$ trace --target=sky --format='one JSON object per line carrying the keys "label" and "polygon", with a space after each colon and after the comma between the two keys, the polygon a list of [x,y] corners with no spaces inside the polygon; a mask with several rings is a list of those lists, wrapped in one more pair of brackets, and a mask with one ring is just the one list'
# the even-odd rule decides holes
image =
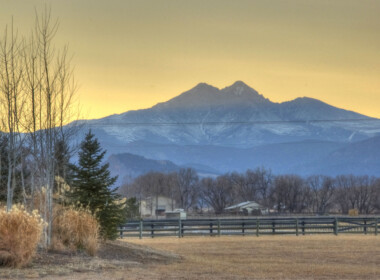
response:
{"label": "sky", "polygon": [[147,108],[170,99],[202,82],[223,88],[238,80],[243,81],[273,102],[281,102],[304,96],[316,98],[335,106],[380,118],[380,1],[374,0],[169,0],[0,0],[0,36],[12,17],[20,34],[27,34],[33,25],[36,10],[41,12],[46,4],[51,7],[53,17],[59,18],[60,26],[54,42],[57,48],[68,43],[75,67],[75,77],[79,87],[77,92],[83,118],[98,118],[131,110]]}

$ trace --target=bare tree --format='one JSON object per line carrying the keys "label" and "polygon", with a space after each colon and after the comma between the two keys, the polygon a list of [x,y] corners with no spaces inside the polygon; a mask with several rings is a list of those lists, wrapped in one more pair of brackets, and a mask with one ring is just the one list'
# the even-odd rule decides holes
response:
{"label": "bare tree", "polygon": [[[53,43],[58,27],[58,21],[52,19],[51,10],[45,7],[45,11],[40,16],[36,13],[36,25],[33,39],[31,39],[30,53],[27,53],[25,57],[29,57],[28,80],[28,95],[31,102],[30,106],[32,114],[32,135],[33,149],[38,146],[38,151],[34,150],[41,161],[39,165],[39,177],[42,185],[46,186],[45,208],[43,212],[48,223],[46,245],[50,245],[52,231],[53,209],[53,194],[57,163],[54,157],[58,141],[66,141],[63,126],[71,118],[70,109],[73,104],[73,97],[75,93],[75,84],[72,73],[72,69],[68,55],[67,45],[61,49],[56,49]],[[36,139],[36,132],[39,134]]]}
{"label": "bare tree", "polygon": [[309,191],[305,184],[304,180],[300,177],[296,175],[282,175],[276,177],[272,191],[271,196],[272,201],[279,212],[299,213],[308,208],[309,204],[309,200],[310,196]]}
{"label": "bare tree", "polygon": [[214,179],[210,178],[206,178],[202,179],[200,183],[201,193],[204,198],[209,205],[213,208],[215,213],[219,214],[223,213],[224,209],[234,203],[234,198],[235,198],[234,194],[233,185],[231,181],[231,177],[228,175],[223,175]]}
{"label": "bare tree", "polygon": [[[26,183],[24,171],[26,165],[30,163],[31,177],[31,193],[33,194],[36,185],[40,188],[45,187],[45,204],[40,206],[45,219],[48,223],[46,245],[50,245],[53,214],[53,191],[57,164],[54,155],[58,141],[67,141],[67,136],[70,131],[63,126],[72,118],[73,97],[76,89],[72,69],[68,55],[68,48],[56,49],[52,43],[58,28],[58,22],[52,20],[50,9],[46,8],[40,15],[36,12],[36,23],[34,31],[29,38],[20,40],[13,28],[13,20],[10,30],[6,27],[3,36],[0,40],[0,128],[6,132],[8,157],[7,202],[8,211],[12,206],[14,192],[17,185],[21,185],[25,204],[26,202]],[[31,147],[25,147],[27,138]],[[33,156],[33,161],[30,161],[29,153]],[[18,171],[21,176],[15,176]],[[29,132],[25,136],[24,132]]]}
{"label": "bare tree", "polygon": [[380,211],[380,179],[378,178],[377,178],[372,182],[373,194],[371,200],[371,204],[373,208],[375,213],[379,213]]}
{"label": "bare tree", "polygon": [[353,190],[356,202],[357,208],[360,214],[368,214],[372,213],[375,208],[373,204],[370,202],[372,202],[372,198],[376,195],[376,190],[374,186],[374,183],[375,179],[367,176],[360,176],[356,177],[356,185]]}
{"label": "bare tree", "polygon": [[20,120],[22,119],[22,115],[24,103],[23,96],[23,72],[24,70],[21,58],[22,46],[21,40],[19,38],[13,27],[13,18],[12,20],[10,31],[8,30],[8,26],[5,27],[4,34],[0,42],[0,104],[2,113],[1,118],[2,127],[5,128],[8,147],[8,168],[7,191],[7,211],[11,209],[13,201],[13,196],[16,186],[16,172],[17,166],[20,156],[20,150],[22,139],[20,134],[21,128]]}
{"label": "bare tree", "polygon": [[333,178],[326,176],[318,175],[314,175],[307,178],[307,183],[310,188],[311,194],[311,207],[313,212],[316,213],[322,214],[326,213],[333,203],[334,196],[335,190],[335,183]]}
{"label": "bare tree", "polygon": [[229,175],[223,175],[230,177],[228,178],[230,183],[233,187],[237,200],[244,201],[257,200],[258,188],[256,175],[253,171],[249,170],[244,174],[236,173],[237,172],[232,173],[228,176]]}
{"label": "bare tree", "polygon": [[177,172],[176,184],[178,192],[178,200],[180,207],[187,211],[192,207],[196,205],[199,194],[198,185],[199,178],[195,170],[190,168],[180,169],[178,173]]}

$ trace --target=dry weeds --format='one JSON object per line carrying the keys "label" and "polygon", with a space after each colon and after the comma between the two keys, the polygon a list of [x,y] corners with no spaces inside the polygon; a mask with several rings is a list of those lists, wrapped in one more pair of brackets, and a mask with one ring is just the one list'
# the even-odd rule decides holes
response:
{"label": "dry weeds", "polygon": [[22,207],[16,205],[12,207],[11,212],[6,212],[5,209],[0,209],[0,265],[19,267],[29,263],[35,252],[40,239],[43,225],[43,222],[37,212],[29,213]]}
{"label": "dry weeds", "polygon": [[65,208],[60,206],[55,206],[55,213],[53,223],[53,249],[58,250],[65,250],[66,248],[72,251],[79,249],[86,251],[89,255],[94,256],[98,250],[99,236],[99,225],[96,219],[88,210],[84,209]]}

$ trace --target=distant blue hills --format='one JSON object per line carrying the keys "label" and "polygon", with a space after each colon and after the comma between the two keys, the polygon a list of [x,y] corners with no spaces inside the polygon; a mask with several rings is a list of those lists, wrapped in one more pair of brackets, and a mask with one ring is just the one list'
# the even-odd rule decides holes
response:
{"label": "distant blue hills", "polygon": [[[113,173],[125,177],[134,177],[149,171],[169,172],[184,166],[191,166],[203,174],[215,174],[264,167],[270,169],[276,174],[289,173],[302,175],[317,174],[335,175],[347,173],[374,175],[380,176],[380,120],[350,111],[335,107],[315,99],[304,97],[281,103],[272,102],[239,80],[229,87],[221,89],[202,83],[172,99],[147,109],[132,111],[117,115],[113,115],[100,119],[79,121],[86,128],[91,128],[104,148],[107,149]],[[149,162],[143,163],[142,157],[133,159],[133,155],[145,157]]]}

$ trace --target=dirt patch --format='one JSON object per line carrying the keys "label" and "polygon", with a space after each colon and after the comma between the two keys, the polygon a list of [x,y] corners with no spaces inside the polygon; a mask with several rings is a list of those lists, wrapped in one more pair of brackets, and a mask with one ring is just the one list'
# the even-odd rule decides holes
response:
{"label": "dirt patch", "polygon": [[43,250],[38,251],[31,264],[24,268],[18,269],[4,268],[0,268],[0,279],[37,279],[45,277],[49,279],[54,276],[68,276],[72,277],[73,273],[84,272],[88,273],[103,272],[110,270],[121,269],[137,268],[146,264],[154,265],[155,264],[168,264],[182,260],[178,255],[168,252],[164,252],[156,249],[148,248],[144,246],[117,241],[103,243],[100,247],[96,257],[89,256],[83,252],[71,253],[73,252],[51,251],[47,252]]}
{"label": "dirt patch", "polygon": [[155,263],[166,264],[182,259],[180,256],[174,253],[163,251],[140,245],[134,244],[129,243],[121,241],[115,241],[113,242],[109,242],[104,246],[101,247],[98,253],[98,257],[102,259],[109,260],[121,260],[132,261],[138,262],[142,264],[157,264]]}

